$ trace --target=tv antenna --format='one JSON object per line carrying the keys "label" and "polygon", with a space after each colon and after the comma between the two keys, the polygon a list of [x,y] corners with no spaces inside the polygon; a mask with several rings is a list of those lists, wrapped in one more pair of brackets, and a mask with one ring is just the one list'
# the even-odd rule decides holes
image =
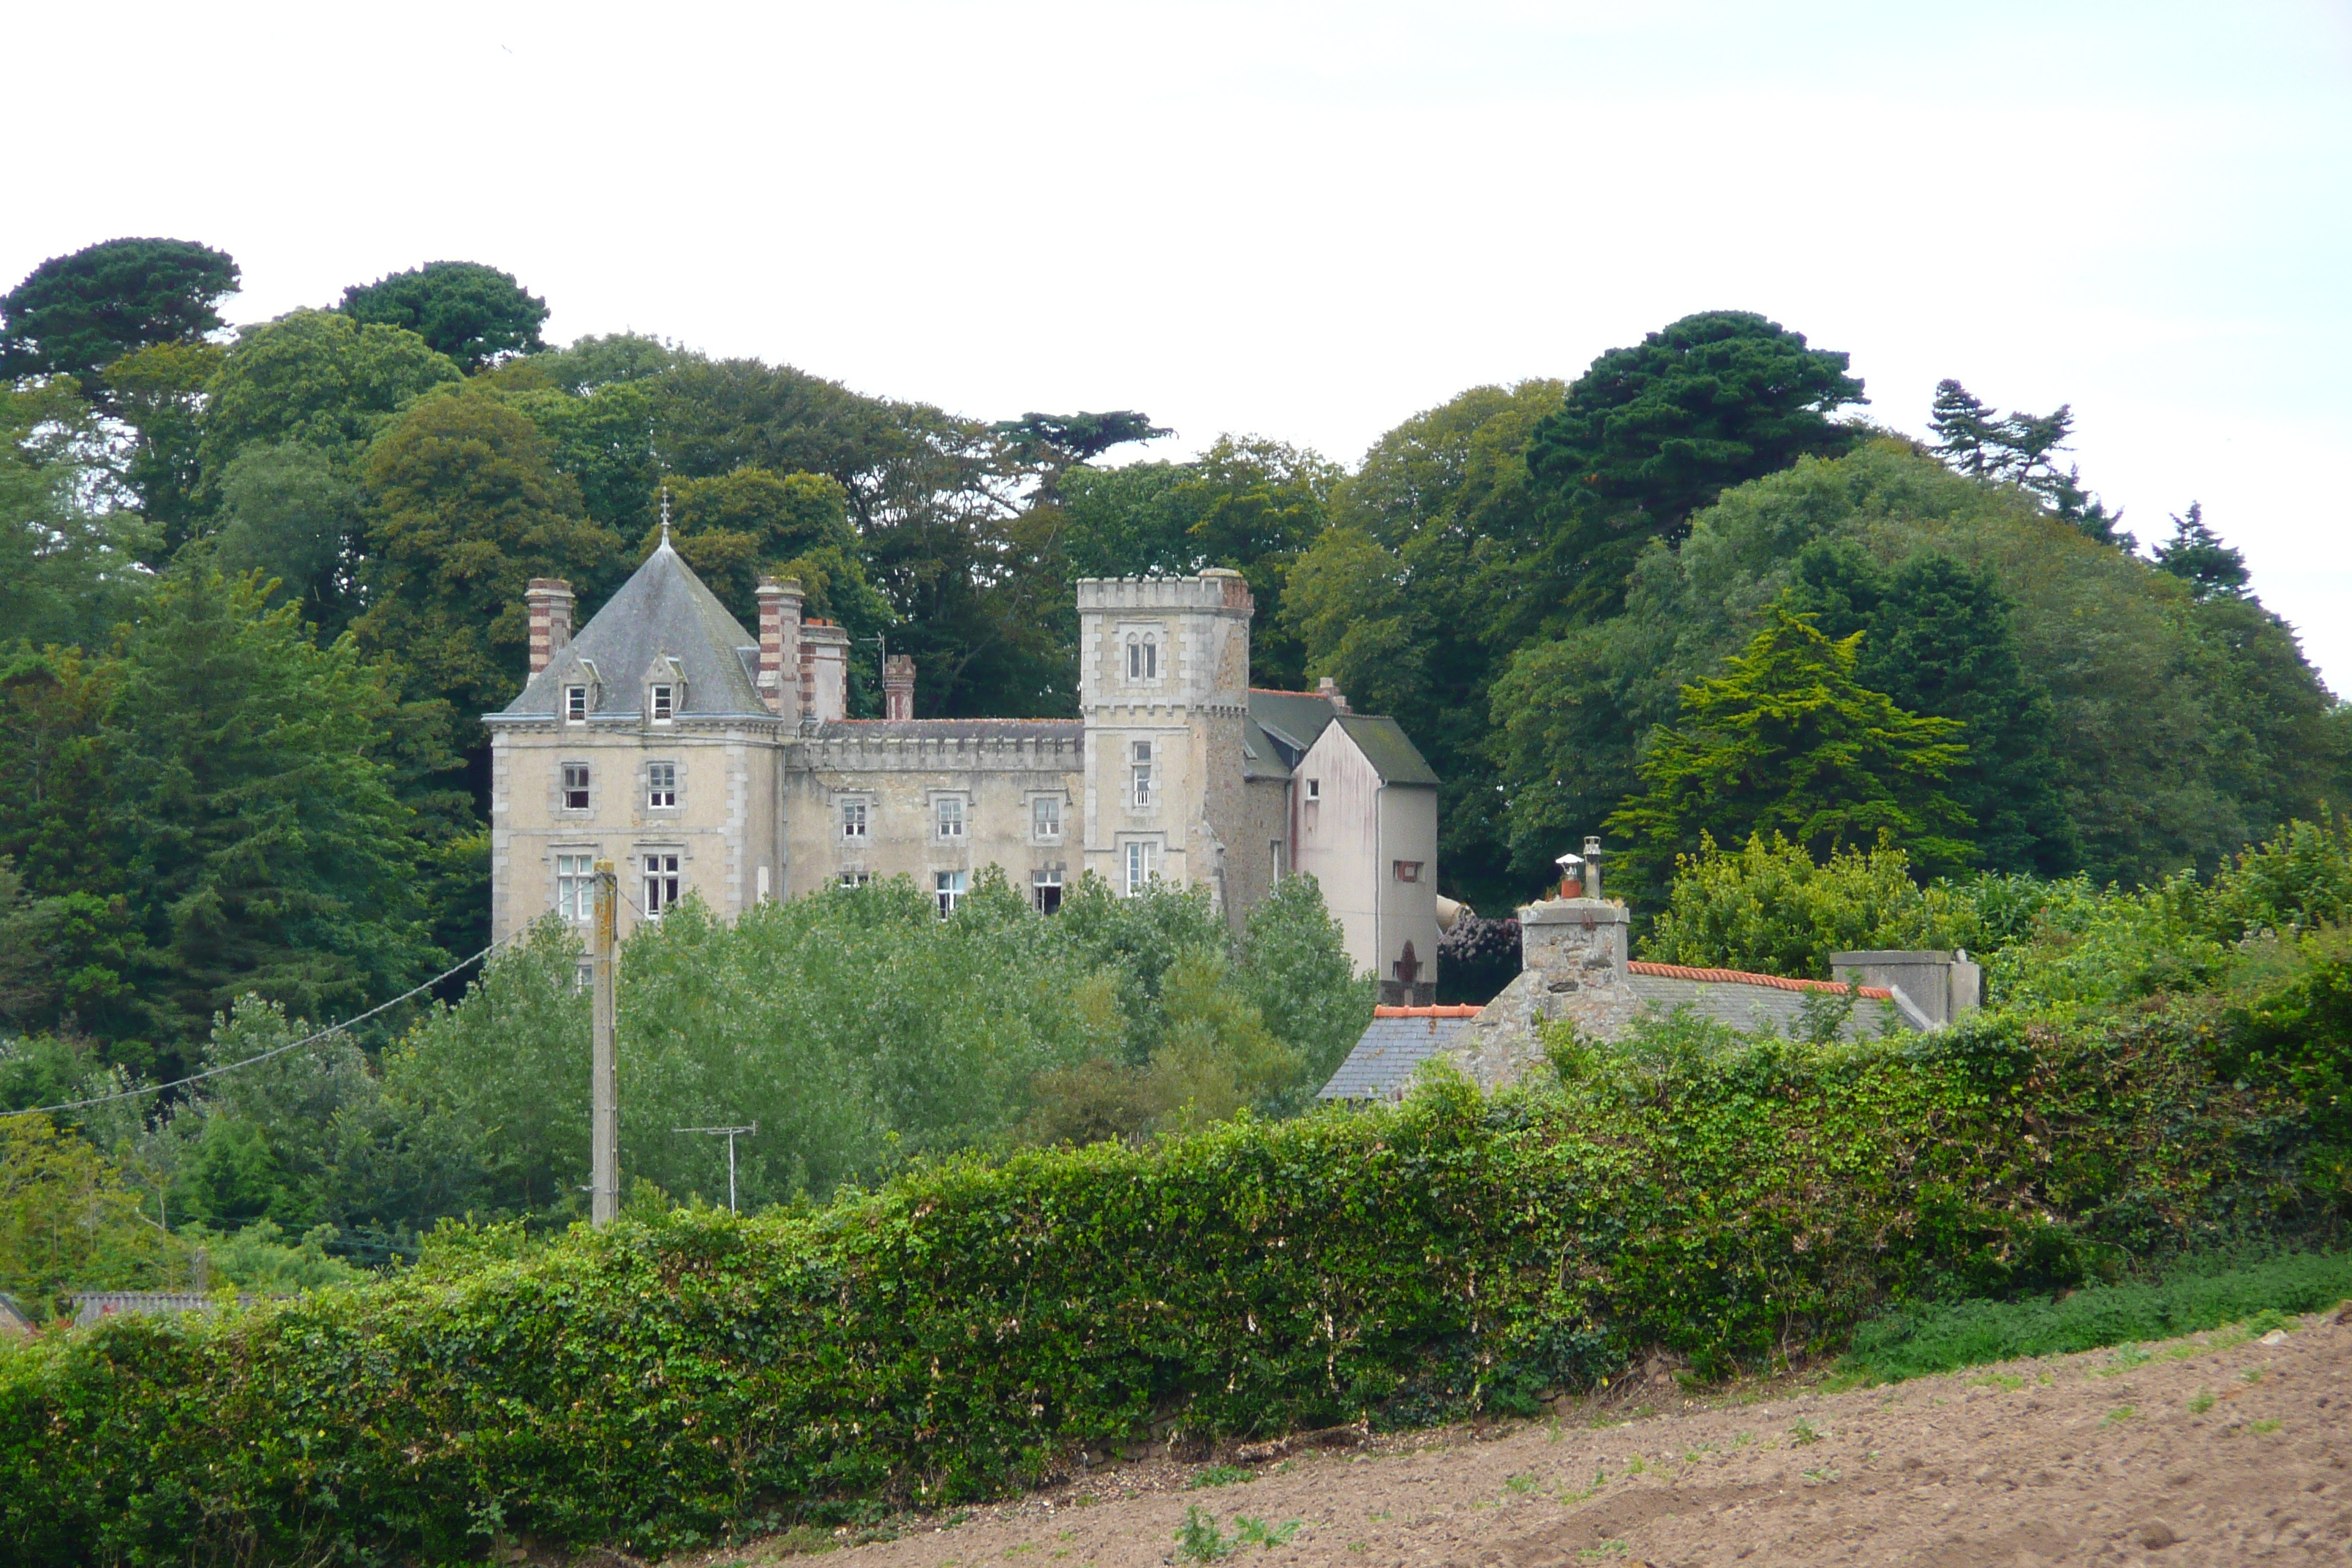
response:
{"label": "tv antenna", "polygon": [[738,1136],[755,1135],[758,1131],[757,1121],[747,1126],[713,1126],[673,1128],[675,1133],[690,1133],[726,1137],[728,1142],[729,1205],[730,1214],[737,1213],[737,1183],[736,1140]]}

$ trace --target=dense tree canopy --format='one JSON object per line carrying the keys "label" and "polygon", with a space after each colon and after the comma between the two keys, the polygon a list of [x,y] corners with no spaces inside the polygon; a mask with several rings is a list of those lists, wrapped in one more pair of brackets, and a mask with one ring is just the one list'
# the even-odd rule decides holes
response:
{"label": "dense tree canopy", "polygon": [[149,345],[192,342],[223,327],[215,306],[238,288],[239,269],[232,257],[195,242],[159,238],[128,238],[103,242],[44,262],[0,300],[0,379],[67,374],[95,388],[97,371],[123,355]]}
{"label": "dense tree canopy", "polygon": [[2044,689],[2026,674],[2011,625],[2013,607],[1988,567],[1972,567],[1945,551],[1925,550],[1886,570],[1856,542],[1843,539],[1816,541],[1799,553],[1790,603],[1813,614],[1821,632],[1834,639],[1863,632],[1854,678],[1907,711],[1958,721],[1967,754],[1949,774],[1950,795],[1971,821],[1980,865],[1995,870],[2068,875],[2080,865],[2080,847],[2056,787],[2053,706]]}
{"label": "dense tree canopy", "polygon": [[619,537],[584,516],[576,483],[553,468],[548,446],[530,420],[488,392],[457,390],[417,400],[385,429],[368,452],[363,477],[370,496],[365,576],[370,605],[353,625],[361,641],[404,671],[412,693],[445,699],[467,719],[502,706],[518,692],[527,673],[528,613],[523,595],[531,577],[567,577],[589,591],[609,588],[624,569]]}
{"label": "dense tree canopy", "polygon": [[340,309],[355,321],[405,328],[469,373],[510,355],[533,353],[545,348],[539,332],[550,311],[544,300],[530,294],[510,274],[473,262],[440,261],[346,289]]}
{"label": "dense tree canopy", "polygon": [[1564,524],[1555,547],[1567,597],[1591,613],[1613,609],[1633,562],[1648,539],[1680,540],[1692,516],[1731,485],[1780,470],[1801,456],[1842,451],[1853,437],[1828,417],[1842,407],[1864,402],[1863,383],[1847,375],[1847,354],[1809,348],[1804,336],[1749,312],[1713,311],[1685,317],[1631,348],[1606,352],[1568,390],[1563,404],[1533,432],[1528,449],[1528,472]]}
{"label": "dense tree canopy", "polygon": [[208,385],[199,452],[206,475],[217,475],[242,448],[255,442],[299,441],[320,448],[345,467],[355,467],[371,439],[404,407],[429,387],[463,379],[458,367],[414,333],[394,326],[361,323],[333,312],[301,310],[244,331]]}

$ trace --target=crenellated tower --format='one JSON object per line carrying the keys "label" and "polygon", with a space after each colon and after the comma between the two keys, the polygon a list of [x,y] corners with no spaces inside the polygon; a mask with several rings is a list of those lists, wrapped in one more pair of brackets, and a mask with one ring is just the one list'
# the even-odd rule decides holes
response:
{"label": "crenellated tower", "polygon": [[1080,622],[1080,711],[1085,724],[1084,866],[1124,893],[1149,878],[1207,886],[1221,907],[1237,920],[1240,912],[1229,892],[1226,858],[1239,847],[1244,828],[1244,747],[1249,700],[1249,639],[1254,600],[1239,572],[1215,567],[1191,577],[1080,579],[1076,588]]}

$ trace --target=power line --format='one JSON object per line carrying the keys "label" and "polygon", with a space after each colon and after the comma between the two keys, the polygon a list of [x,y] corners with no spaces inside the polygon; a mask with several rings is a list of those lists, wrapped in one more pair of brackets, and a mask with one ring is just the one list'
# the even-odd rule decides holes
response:
{"label": "power line", "polygon": [[0,1111],[0,1118],[81,1109],[188,1085],[289,1052],[350,1028],[428,990],[487,957],[502,943],[494,943],[406,992],[347,1020],[318,1031],[307,1037],[236,1062],[226,1064],[169,1082],[147,1085],[81,1100]]}

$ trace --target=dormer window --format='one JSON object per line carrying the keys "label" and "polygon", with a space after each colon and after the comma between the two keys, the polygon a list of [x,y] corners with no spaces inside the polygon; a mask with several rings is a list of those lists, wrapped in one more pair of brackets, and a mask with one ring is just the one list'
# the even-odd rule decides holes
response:
{"label": "dormer window", "polygon": [[656,722],[667,722],[674,717],[674,687],[666,683],[656,683],[649,688],[651,718]]}
{"label": "dormer window", "polygon": [[584,721],[588,711],[588,688],[584,685],[569,685],[564,689],[564,711],[567,721],[575,722]]}

